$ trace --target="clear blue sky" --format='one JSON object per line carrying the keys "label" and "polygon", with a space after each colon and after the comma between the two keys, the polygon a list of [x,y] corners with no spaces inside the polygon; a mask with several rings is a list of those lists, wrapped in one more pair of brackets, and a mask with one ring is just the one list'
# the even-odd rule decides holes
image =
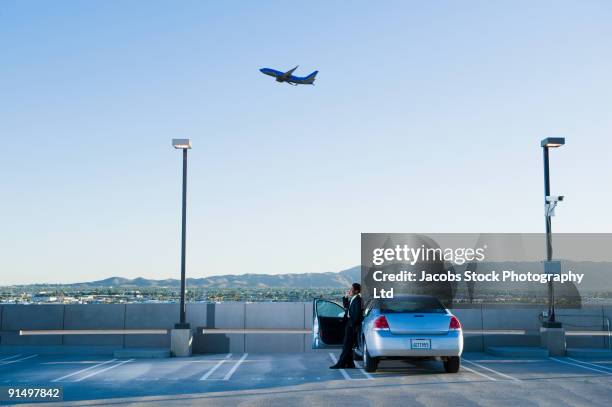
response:
{"label": "clear blue sky", "polygon": [[[553,192],[568,196],[553,221],[556,232],[611,232],[610,185],[612,178],[612,4],[608,1],[359,2],[67,1],[60,2],[3,0],[0,4],[0,186],[0,284],[81,281],[114,276],[160,278],[179,276],[180,198],[181,154],[170,147],[172,137],[191,137],[188,221],[188,275],[193,276],[251,272],[264,273],[336,271],[359,263],[360,232],[541,232],[544,227],[540,138],[564,135],[568,145],[551,153]],[[278,84],[258,71],[262,67],[288,69],[299,64],[298,75],[320,70],[315,87]]]}

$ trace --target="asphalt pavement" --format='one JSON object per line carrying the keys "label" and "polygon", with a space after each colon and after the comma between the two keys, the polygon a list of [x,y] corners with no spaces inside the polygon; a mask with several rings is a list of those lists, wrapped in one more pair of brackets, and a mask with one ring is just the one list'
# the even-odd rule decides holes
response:
{"label": "asphalt pavement", "polygon": [[[63,401],[57,403],[61,405],[121,406],[130,405],[181,406],[199,405],[222,406],[232,405],[273,406],[301,405],[308,406],[334,406],[349,403],[353,406],[392,406],[396,405],[437,406],[499,406],[562,405],[609,406],[612,401],[612,360],[593,360],[562,357],[509,359],[478,353],[464,353],[460,373],[446,374],[440,361],[382,361],[378,372],[368,373],[361,368],[334,370],[328,368],[338,355],[335,351],[291,354],[248,354],[244,353],[196,355],[188,358],[148,359],[119,359],[99,356],[14,354],[0,355],[0,385],[3,389],[60,388],[63,393]],[[13,397],[2,404],[27,403],[27,399]]]}

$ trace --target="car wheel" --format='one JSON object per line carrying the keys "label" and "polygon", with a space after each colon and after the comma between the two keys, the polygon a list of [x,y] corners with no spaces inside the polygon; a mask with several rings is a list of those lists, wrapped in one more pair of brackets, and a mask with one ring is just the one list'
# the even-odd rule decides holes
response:
{"label": "car wheel", "polygon": [[456,373],[459,371],[460,367],[460,357],[456,356],[451,356],[453,357],[448,357],[444,362],[444,367],[446,372],[449,373]]}
{"label": "car wheel", "polygon": [[363,360],[363,359],[362,355],[358,354],[354,348],[353,353],[353,360],[355,360],[359,361]]}
{"label": "car wheel", "polygon": [[375,372],[377,368],[379,362],[378,358],[372,357],[371,357],[367,348],[367,345],[364,341],[364,350],[363,355],[364,367],[366,372]]}

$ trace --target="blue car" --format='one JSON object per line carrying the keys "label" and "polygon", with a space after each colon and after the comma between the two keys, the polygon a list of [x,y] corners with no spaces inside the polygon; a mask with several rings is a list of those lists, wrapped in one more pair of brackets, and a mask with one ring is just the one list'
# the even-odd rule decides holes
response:
{"label": "blue car", "polygon": [[[460,368],[460,359],[463,349],[463,335],[460,321],[435,297],[420,295],[398,295],[391,299],[372,299],[366,305],[362,327],[354,352],[355,359],[363,359],[365,370],[369,372],[376,371],[379,361],[387,359],[433,359],[442,361],[446,372],[455,374]],[[344,309],[338,304],[324,300],[315,300],[313,306],[313,348],[327,348],[341,346],[344,332]]]}

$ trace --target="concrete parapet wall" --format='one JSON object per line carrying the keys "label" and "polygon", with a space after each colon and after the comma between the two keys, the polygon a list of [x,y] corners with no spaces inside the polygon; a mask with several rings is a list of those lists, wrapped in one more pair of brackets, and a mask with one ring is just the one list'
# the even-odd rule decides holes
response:
{"label": "concrete parapet wall", "polygon": [[[79,304],[64,306],[63,329],[125,329],[125,305],[119,304]],[[86,345],[123,346],[123,335],[73,335],[75,336],[64,335],[62,345]]]}
{"label": "concrete parapet wall", "polygon": [[525,335],[484,335],[483,340],[484,349],[491,346],[540,346],[540,330],[541,323],[539,317],[542,311],[542,307],[496,308],[483,307],[482,312],[482,330],[525,330]]}
{"label": "concrete parapet wall", "polygon": [[[179,308],[179,304],[127,304],[125,307],[125,329],[171,329],[178,320]],[[163,335],[125,335],[125,347],[170,347],[170,333]]]}
{"label": "concrete parapet wall", "polygon": [[[0,306],[0,346],[40,346],[78,348],[89,346],[103,349],[145,347],[170,347],[170,334],[65,335],[19,336],[19,330],[88,329],[171,329],[178,320],[179,304],[109,304],[73,305],[18,305],[9,304]],[[269,329],[312,329],[312,303],[220,303],[216,304],[194,303],[187,305],[187,319],[194,330],[193,353],[228,353],[311,352],[311,335],[284,333],[275,334],[257,333],[202,334],[201,328],[236,329],[264,328]],[[465,336],[465,351],[482,351],[489,346],[539,346],[540,314],[544,308],[532,306],[512,307],[476,306],[470,308],[464,307],[453,309],[465,329],[470,331],[495,330],[525,330],[525,335],[490,335],[477,333]],[[607,330],[607,320],[612,317],[612,306],[589,306],[582,309],[558,309],[559,320],[565,323],[566,330]],[[567,336],[568,347],[582,347],[605,348],[609,346],[609,338],[605,336]]]}
{"label": "concrete parapet wall", "polygon": [[[557,320],[561,321],[566,332],[592,330],[607,330],[608,321],[604,312],[605,307],[597,306],[585,306],[581,309],[561,309],[557,311]],[[566,335],[567,348],[585,348],[595,347],[597,348],[609,346],[609,338],[606,336],[593,337],[587,336],[580,336]]]}
{"label": "concrete parapet wall", "polygon": [[46,330],[63,329],[65,306],[52,304],[31,306],[25,305],[13,305],[11,304],[2,306],[2,334],[0,338],[0,344],[5,345],[62,345],[62,335],[32,336],[17,336],[18,330]]}

